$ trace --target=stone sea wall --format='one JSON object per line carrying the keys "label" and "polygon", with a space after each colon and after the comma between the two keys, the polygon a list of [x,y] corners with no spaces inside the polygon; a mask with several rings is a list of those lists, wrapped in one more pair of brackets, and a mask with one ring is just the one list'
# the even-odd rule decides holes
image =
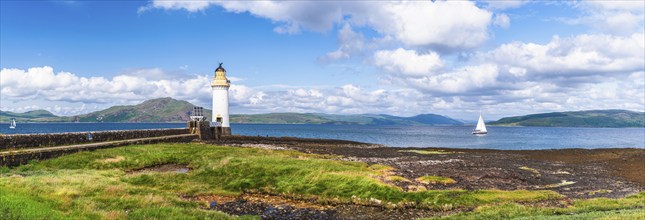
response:
{"label": "stone sea wall", "polygon": [[140,130],[99,131],[95,132],[52,133],[48,134],[27,134],[5,135],[0,135],[0,151],[35,148],[58,146],[93,143],[143,138],[167,136],[171,135],[190,134],[188,128],[182,128],[180,129],[162,129]]}
{"label": "stone sea wall", "polygon": [[[53,158],[78,152],[92,150],[130,145],[135,144],[149,144],[165,142],[190,142],[198,138],[198,135],[194,134],[182,134],[178,135],[174,135],[157,137],[151,137],[127,140],[112,141],[69,146],[55,147],[32,148],[18,151],[10,151],[0,152],[0,166],[15,166],[27,163],[32,160],[40,160]],[[109,134],[123,134],[120,132],[115,132]],[[118,136],[119,137],[123,137],[126,135]]]}

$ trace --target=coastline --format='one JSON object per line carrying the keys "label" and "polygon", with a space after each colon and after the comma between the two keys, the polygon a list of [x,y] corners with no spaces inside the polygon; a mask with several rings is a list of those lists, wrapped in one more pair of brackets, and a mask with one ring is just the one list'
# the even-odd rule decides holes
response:
{"label": "coastline", "polygon": [[[435,185],[428,189],[438,189],[459,188],[476,190],[493,188],[506,190],[525,189],[539,189],[566,181],[575,183],[567,187],[550,187],[555,191],[573,198],[585,198],[602,197],[619,198],[645,190],[645,166],[641,165],[645,158],[645,148],[618,148],[584,149],[579,148],[536,150],[509,150],[487,149],[392,147],[383,145],[341,140],[296,138],[290,137],[245,137],[244,141],[225,139],[218,143],[212,144],[279,150],[293,150],[305,153],[340,156],[341,160],[364,162],[370,164],[381,164],[395,167],[397,175],[408,177],[423,175],[443,176],[455,179],[457,183],[449,186]],[[620,188],[611,192],[601,194],[591,193],[600,190],[609,190],[607,189]],[[409,187],[404,183],[399,183],[402,188]]]}
{"label": "coastline", "polygon": [[[458,220],[467,215],[475,219],[482,218],[480,208],[496,210],[503,213],[496,216],[530,216],[544,213],[545,217],[567,214],[578,216],[594,215],[611,217],[636,215],[643,206],[645,182],[639,174],[644,171],[639,166],[645,154],[645,149],[597,149],[511,150],[438,148],[399,148],[367,143],[340,140],[281,137],[233,136],[216,142],[134,145],[84,152],[28,164],[20,167],[0,169],[0,185],[20,193],[5,193],[9,201],[32,201],[30,191],[21,190],[37,188],[38,196],[46,195],[53,202],[61,199],[57,193],[60,187],[77,192],[68,201],[91,201],[99,204],[107,199],[138,198],[129,208],[118,206],[104,215],[128,216],[128,210],[139,212],[146,209],[149,198],[164,206],[177,208],[174,204],[190,204],[193,209],[182,209],[185,213],[173,213],[176,218],[196,215],[225,214],[233,217],[251,215],[273,219],[305,218],[310,219],[410,219],[449,216]],[[79,207],[77,211],[85,215],[110,211],[112,206]],[[9,204],[9,214],[21,213],[36,214],[40,213]],[[78,175],[95,178],[96,185],[89,186],[78,181]],[[74,182],[74,186],[41,184],[43,178],[60,183]],[[129,193],[132,190],[144,190],[144,194]],[[43,168],[56,174],[43,174]],[[58,210],[54,207],[45,207],[46,211]],[[158,191],[145,191],[151,187]],[[32,186],[26,183],[38,183]]]}

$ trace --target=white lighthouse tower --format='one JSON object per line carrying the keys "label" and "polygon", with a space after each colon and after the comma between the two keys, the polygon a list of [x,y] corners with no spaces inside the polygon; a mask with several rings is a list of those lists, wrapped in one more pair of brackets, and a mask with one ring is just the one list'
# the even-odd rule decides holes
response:
{"label": "white lighthouse tower", "polygon": [[215,71],[215,75],[211,83],[212,91],[212,124],[217,127],[221,127],[221,135],[231,135],[231,130],[229,120],[229,109],[228,94],[228,90],[230,86],[230,81],[226,77],[226,70],[222,66],[223,63],[219,63],[219,67]]}

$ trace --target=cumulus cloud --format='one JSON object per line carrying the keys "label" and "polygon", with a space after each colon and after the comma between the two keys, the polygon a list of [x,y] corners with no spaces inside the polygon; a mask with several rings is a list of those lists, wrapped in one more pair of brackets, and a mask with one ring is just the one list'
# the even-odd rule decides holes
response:
{"label": "cumulus cloud", "polygon": [[171,10],[183,9],[192,12],[202,11],[210,5],[214,3],[213,1],[205,1],[197,0],[193,1],[189,0],[183,0],[179,1],[152,1],[149,5],[141,7],[138,10],[139,13],[141,13],[154,8],[161,8]]}
{"label": "cumulus cloud", "polygon": [[394,50],[383,50],[377,51],[374,55],[374,64],[378,67],[382,68],[389,72],[412,76],[423,76],[431,74],[434,71],[442,67],[443,63],[438,53],[432,52],[425,54],[420,54],[413,50],[408,50],[401,48]]}
{"label": "cumulus cloud", "polygon": [[[106,108],[113,105],[136,104],[149,99],[163,97],[172,97],[176,99],[186,100],[196,105],[209,106],[211,101],[210,77],[205,75],[195,75],[191,77],[178,80],[174,79],[149,79],[133,75],[119,75],[112,78],[96,77],[83,77],[67,72],[55,72],[51,66],[30,68],[26,70],[13,68],[0,70],[0,91],[2,95],[2,101],[0,109],[7,111],[14,111],[21,112],[30,110],[43,109],[62,115],[74,115],[99,110],[96,106],[102,106]],[[410,114],[416,110],[407,108],[401,98],[407,98],[410,102],[422,94],[409,89],[387,91],[382,89],[366,90],[351,84],[330,88],[320,89],[304,87],[292,87],[280,89],[265,90],[261,88],[254,88],[239,84],[232,84],[229,93],[231,107],[237,111],[250,112],[316,112],[339,113],[378,113],[382,110],[400,114]],[[164,70],[156,69],[149,69],[153,72]],[[94,108],[86,107],[94,104]],[[42,103],[37,105],[33,103]]]}
{"label": "cumulus cloud", "polygon": [[526,75],[535,78],[572,77],[628,73],[645,68],[645,36],[641,33],[635,33],[630,36],[624,37],[608,35],[590,35],[586,34],[564,38],[556,36],[548,43],[540,44],[516,42],[505,44],[489,52],[479,53],[478,58],[480,62],[490,62],[500,64],[508,71],[514,75]]}
{"label": "cumulus cloud", "polygon": [[339,31],[338,36],[338,41],[339,47],[336,51],[330,52],[321,58],[322,61],[330,61],[342,59],[347,59],[354,54],[361,53],[367,47],[367,43],[365,41],[365,37],[360,33],[353,31],[350,24],[346,23]]}
{"label": "cumulus cloud", "polygon": [[432,46],[454,48],[471,48],[476,46],[488,39],[487,27],[490,23],[492,15],[490,12],[479,8],[472,2],[462,1],[453,1],[449,2],[445,1],[428,2],[410,1],[387,6],[384,10],[388,13],[380,15],[387,19],[391,22],[382,22],[371,24],[378,30],[382,32],[391,34],[406,45],[415,47]]}
{"label": "cumulus cloud", "polygon": [[[484,9],[477,7],[475,3],[464,1],[421,1],[399,2],[374,2],[352,1],[335,2],[319,1],[201,1],[197,2],[187,1],[162,1],[154,0],[139,11],[155,8],[170,10],[185,10],[191,12],[201,11],[212,5],[217,5],[230,12],[239,13],[249,13],[255,16],[272,20],[279,25],[274,30],[280,33],[297,34],[303,29],[319,32],[324,32],[333,28],[335,24],[345,22],[357,26],[368,26],[385,37],[391,37],[408,46],[419,47],[432,47],[448,49],[474,48],[488,39],[488,27],[491,23],[492,13]],[[347,51],[343,51],[341,43],[341,50],[327,55],[333,57],[343,57]]]}
{"label": "cumulus cloud", "polygon": [[[556,36],[549,42],[543,44],[516,42],[505,44],[486,52],[477,52],[455,65],[454,60],[446,61],[444,57],[420,54],[414,50],[403,49],[378,51],[374,58],[374,64],[384,70],[383,80],[419,91],[428,99],[435,102],[426,105],[438,110],[442,107],[456,107],[472,110],[481,108],[502,109],[513,109],[514,114],[533,113],[537,111],[578,110],[612,108],[621,108],[641,111],[645,110],[645,53],[645,37],[641,31],[627,36],[619,36],[600,34],[583,34],[564,38]],[[451,65],[445,65],[449,61]]]}
{"label": "cumulus cloud", "polygon": [[[3,100],[22,100],[39,99],[51,101],[58,101],[92,103],[132,103],[152,98],[165,97],[169,96],[187,100],[203,100],[208,96],[210,77],[204,76],[197,76],[193,78],[179,80],[171,79],[152,79],[139,76],[141,70],[129,75],[119,75],[110,79],[102,77],[81,77],[69,72],[60,72],[56,73],[51,66],[30,68],[26,70],[18,69],[1,69],[0,74],[0,84]],[[156,72],[161,70],[152,69],[146,72]]]}
{"label": "cumulus cloud", "polygon": [[645,13],[645,1],[583,1],[574,5],[584,13],[580,16],[571,18],[563,18],[562,20],[566,23],[574,25],[584,25],[589,26],[601,32],[615,34],[630,34],[636,31],[642,31],[644,27]]}
{"label": "cumulus cloud", "polygon": [[[625,75],[607,78],[603,81],[583,83],[575,87],[567,87],[554,83],[535,81],[510,82],[503,77],[511,75],[492,64],[482,64],[445,71],[438,70],[424,76],[395,77],[410,88],[366,88],[352,84],[346,84],[341,86],[319,88],[296,86],[278,87],[270,89],[262,87],[251,87],[240,84],[232,84],[229,95],[232,113],[303,112],[338,113],[343,114],[382,113],[397,115],[414,115],[422,113],[438,113],[460,118],[467,118],[482,109],[491,118],[507,116],[508,112],[502,109],[512,109],[512,114],[524,114],[542,111],[590,109],[595,108],[618,108],[642,110],[645,105],[645,71],[635,71]],[[180,80],[148,79],[127,75],[119,75],[112,78],[94,77],[83,77],[67,72],[56,72],[50,67],[36,67],[25,70],[17,69],[1,69],[0,76],[2,99],[0,109],[19,112],[40,109],[45,109],[60,115],[74,115],[103,109],[113,105],[134,104],[153,98],[168,96],[189,101],[197,105],[210,106],[211,94],[209,83],[212,77],[197,75]],[[518,67],[512,71],[519,76],[532,74],[531,70]],[[37,78],[38,83],[23,83]]]}
{"label": "cumulus cloud", "polygon": [[[405,83],[421,90],[426,91],[430,91],[436,93],[459,94],[475,91],[480,91],[485,88],[489,88],[497,86],[498,69],[496,65],[488,64],[477,66],[470,66],[459,69],[452,72],[436,73],[421,77],[416,77],[404,78]],[[480,95],[487,92],[483,92],[477,95]]]}
{"label": "cumulus cloud", "polygon": [[493,24],[500,27],[504,28],[508,28],[510,25],[510,19],[508,16],[508,15],[501,13],[503,14],[496,14],[494,18]]}
{"label": "cumulus cloud", "polygon": [[[377,113],[386,113],[398,115],[412,115],[421,110],[416,100],[421,100],[424,95],[412,89],[398,89],[390,90],[378,89],[368,90],[352,84],[347,84],[342,86],[322,89],[302,88],[296,88],[284,90],[270,91],[260,91],[256,90],[248,95],[248,100],[240,100],[237,105],[246,111],[255,112],[316,112],[350,114]],[[262,94],[261,98],[251,99],[258,94]]]}

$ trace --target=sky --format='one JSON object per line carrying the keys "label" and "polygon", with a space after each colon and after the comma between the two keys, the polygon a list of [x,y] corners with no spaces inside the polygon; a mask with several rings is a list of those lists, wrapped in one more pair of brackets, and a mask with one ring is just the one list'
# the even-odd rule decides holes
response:
{"label": "sky", "polygon": [[210,82],[219,62],[223,62],[232,83],[229,93],[231,114],[283,112],[350,114],[387,114],[403,116],[431,113],[462,119],[475,120],[481,111],[487,119],[544,112],[610,109],[645,111],[645,1],[284,1],[12,1],[2,0],[0,6],[0,110],[19,112],[44,109],[58,115],[75,115],[104,109],[116,105],[132,105],[152,98],[171,97],[207,107],[211,106]]}

